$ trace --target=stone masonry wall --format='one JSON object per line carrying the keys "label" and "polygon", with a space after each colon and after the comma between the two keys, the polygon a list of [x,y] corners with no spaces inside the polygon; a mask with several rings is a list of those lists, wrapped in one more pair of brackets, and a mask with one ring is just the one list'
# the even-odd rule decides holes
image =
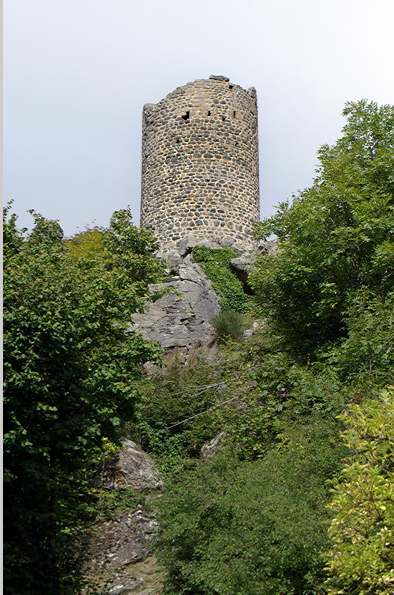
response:
{"label": "stone masonry wall", "polygon": [[151,229],[163,247],[172,245],[190,235],[199,240],[205,239],[242,249],[251,248],[254,244],[250,234],[253,221],[259,219],[258,144],[256,91],[253,87],[245,90],[221,76],[212,76],[207,80],[197,80],[176,89],[157,104],[145,104],[143,113],[141,225]]}

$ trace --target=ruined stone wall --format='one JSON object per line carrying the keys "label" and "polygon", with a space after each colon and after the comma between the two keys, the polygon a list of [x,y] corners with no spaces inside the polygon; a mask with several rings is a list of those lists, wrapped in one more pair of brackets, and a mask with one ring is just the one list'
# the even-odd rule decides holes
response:
{"label": "ruined stone wall", "polygon": [[243,249],[252,247],[251,222],[259,219],[258,144],[256,91],[253,87],[246,90],[232,83],[226,77],[212,76],[207,80],[197,80],[176,89],[157,104],[145,104],[143,113],[141,225],[151,229],[162,246],[171,245],[190,235],[198,239],[205,239]]}

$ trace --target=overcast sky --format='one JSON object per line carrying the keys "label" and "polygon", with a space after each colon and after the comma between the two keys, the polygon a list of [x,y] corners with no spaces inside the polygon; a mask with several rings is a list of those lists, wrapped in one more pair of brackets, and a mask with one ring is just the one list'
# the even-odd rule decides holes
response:
{"label": "overcast sky", "polygon": [[339,137],[344,121],[341,115],[345,102],[365,98],[381,103],[394,103],[394,0],[388,0],[115,0],[4,0],[4,194],[6,200],[15,199],[14,210],[20,215],[19,223],[25,226],[31,219],[25,212],[31,208],[49,218],[58,219],[67,236],[91,223],[106,225],[113,210],[130,205],[135,222],[139,223],[141,151],[141,116],[144,103],[156,103],[175,88],[196,79],[219,73],[245,88],[253,85],[257,90],[259,118],[261,214],[266,217],[274,212],[274,206],[311,184],[317,163],[316,152],[320,145],[333,142]]}

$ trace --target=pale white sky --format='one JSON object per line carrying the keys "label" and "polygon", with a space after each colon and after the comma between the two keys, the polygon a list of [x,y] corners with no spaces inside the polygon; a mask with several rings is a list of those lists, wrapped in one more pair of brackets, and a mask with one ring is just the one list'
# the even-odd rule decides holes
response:
{"label": "pale white sky", "polygon": [[130,204],[135,222],[139,223],[140,181],[141,116],[143,104],[157,102],[174,89],[198,78],[208,78],[210,74],[225,74],[236,84],[257,89],[259,113],[261,207],[262,216],[273,214],[275,205],[313,183],[318,146],[336,141],[344,123],[341,113],[345,102],[365,98],[381,103],[394,103],[394,0],[199,0],[192,2],[177,0],[4,0],[4,200],[14,199],[21,226],[31,221],[26,209],[32,208],[47,217],[58,219],[67,236],[93,222],[107,226],[111,212]]}

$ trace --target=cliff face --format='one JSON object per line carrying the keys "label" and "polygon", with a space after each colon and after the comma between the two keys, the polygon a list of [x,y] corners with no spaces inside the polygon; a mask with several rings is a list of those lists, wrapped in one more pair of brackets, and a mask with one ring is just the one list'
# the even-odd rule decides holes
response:
{"label": "cliff face", "polygon": [[125,595],[129,593],[155,593],[157,587],[161,586],[163,574],[152,554],[152,542],[158,530],[158,524],[155,514],[145,503],[148,493],[151,498],[158,497],[164,485],[153,460],[130,440],[123,440],[122,447],[111,460],[106,461],[101,475],[101,488],[113,496],[122,492],[126,499],[132,495],[139,504],[132,508],[120,509],[108,517],[96,523],[92,533],[85,570],[85,578],[89,586],[83,591],[83,595],[94,593],[114,595]]}
{"label": "cliff face", "polygon": [[183,260],[180,256],[174,261],[174,254],[168,254],[168,258],[172,256],[172,269],[168,277],[163,284],[151,286],[152,295],[163,290],[167,293],[155,301],[151,302],[145,313],[134,313],[129,332],[139,331],[146,339],[157,342],[166,352],[165,359],[170,359],[174,351],[186,361],[191,350],[198,348],[209,349],[213,348],[215,344],[215,332],[210,322],[220,310],[218,297],[213,290],[210,282],[197,263],[192,263],[191,256],[186,256]]}
{"label": "cliff face", "polygon": [[[161,591],[165,574],[152,554],[152,540],[158,529],[157,518],[145,501],[153,502],[165,487],[152,459],[130,440],[123,440],[123,448],[102,468],[101,487],[109,493],[132,493],[139,503],[137,507],[121,510],[96,526],[97,532],[93,535],[86,572],[87,579],[91,579],[100,593],[104,592],[110,595],[119,595],[133,592],[148,595]],[[218,352],[215,331],[211,323],[212,318],[220,312],[219,299],[212,287],[211,282],[198,264],[193,261],[192,247],[202,244],[211,248],[218,248],[216,244],[189,239],[175,248],[160,252],[156,255],[167,263],[167,276],[162,284],[151,286],[152,299],[145,312],[134,314],[127,332],[140,332],[146,339],[157,342],[164,351],[163,361],[168,364],[175,356],[184,362],[198,349],[204,351],[205,356],[215,356]],[[258,252],[242,254],[230,263],[234,274],[247,276],[247,272],[256,256]],[[213,457],[225,433],[221,433],[203,447],[201,456],[206,458]],[[157,367],[152,365],[147,372],[157,372]],[[163,294],[159,299],[153,300],[156,293]]]}
{"label": "cliff face", "polygon": [[[145,312],[134,314],[128,332],[141,332],[144,338],[158,343],[165,351],[164,360],[166,364],[175,353],[185,361],[192,350],[200,348],[212,354],[216,353],[216,333],[210,321],[220,312],[219,299],[213,288],[210,280],[199,265],[193,261],[192,250],[195,246],[204,246],[215,249],[219,247],[216,243],[206,240],[201,242],[191,236],[179,243],[178,247],[158,252],[157,256],[167,262],[168,276],[162,284],[149,286],[153,297]],[[229,262],[229,266],[233,273],[243,284],[245,293],[252,293],[248,283],[248,275],[256,259],[259,255],[276,253],[276,242],[261,242],[254,251],[244,252]],[[157,292],[165,294],[155,301],[154,296]]]}

